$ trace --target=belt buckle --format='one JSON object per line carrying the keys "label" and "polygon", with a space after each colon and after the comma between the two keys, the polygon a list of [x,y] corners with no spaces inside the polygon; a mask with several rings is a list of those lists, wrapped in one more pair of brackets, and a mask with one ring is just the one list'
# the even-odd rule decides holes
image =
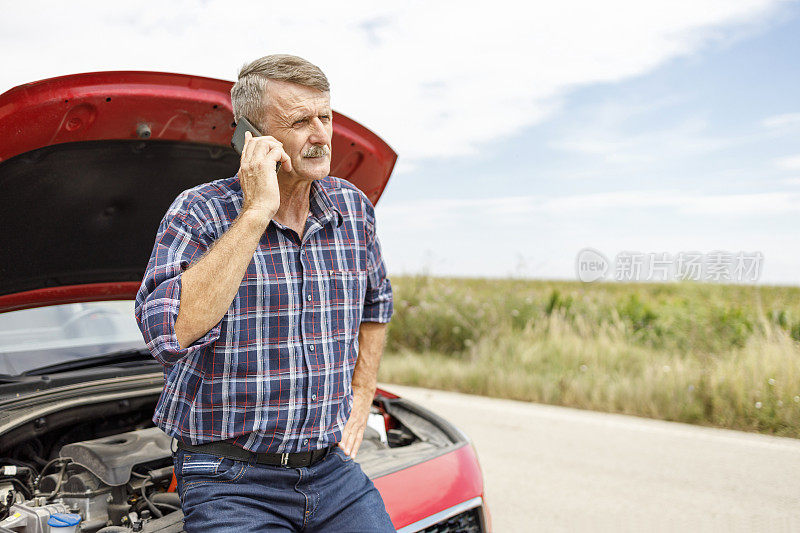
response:
{"label": "belt buckle", "polygon": [[281,456],[281,466],[285,467],[288,466],[289,453],[282,453]]}

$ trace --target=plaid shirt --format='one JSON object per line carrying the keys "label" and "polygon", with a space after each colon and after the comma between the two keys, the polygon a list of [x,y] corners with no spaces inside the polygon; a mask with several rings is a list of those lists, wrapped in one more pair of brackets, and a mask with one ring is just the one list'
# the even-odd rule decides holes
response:
{"label": "plaid shirt", "polygon": [[358,353],[358,334],[361,321],[388,322],[392,314],[392,293],[375,231],[374,208],[364,194],[347,181],[331,177],[311,183],[310,212],[301,241],[294,231],[274,221],[269,223],[228,311],[218,324],[184,350],[177,342],[174,327],[179,308],[182,272],[202,257],[214,241],[220,238],[239,215],[243,198],[238,175],[195,187],[180,194],[169,208],[158,229],[155,245],[136,299],[135,314],[147,346],[164,367],[165,384],[152,419],[164,432],[186,443],[193,444],[229,439],[246,449],[258,452],[293,452],[317,449],[337,443],[352,408],[351,380]]}

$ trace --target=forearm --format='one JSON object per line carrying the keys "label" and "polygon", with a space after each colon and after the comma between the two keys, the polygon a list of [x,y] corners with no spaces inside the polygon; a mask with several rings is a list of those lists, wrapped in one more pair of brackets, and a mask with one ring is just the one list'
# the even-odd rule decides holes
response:
{"label": "forearm", "polygon": [[385,343],[387,324],[375,322],[362,322],[359,331],[359,352],[352,380],[353,394],[369,397],[370,404],[377,385],[377,374]]}
{"label": "forearm", "polygon": [[175,324],[175,333],[180,346],[185,348],[204,335],[222,319],[234,298],[271,216],[264,212],[253,210],[244,210],[220,239],[215,242],[204,256],[181,274],[180,308]]}
{"label": "forearm", "polygon": [[349,456],[355,457],[360,446],[374,396],[377,382],[377,373],[384,346],[386,330],[386,324],[373,322],[362,322],[359,331],[359,352],[352,379],[353,405],[348,421],[342,433],[342,439],[339,445]]}

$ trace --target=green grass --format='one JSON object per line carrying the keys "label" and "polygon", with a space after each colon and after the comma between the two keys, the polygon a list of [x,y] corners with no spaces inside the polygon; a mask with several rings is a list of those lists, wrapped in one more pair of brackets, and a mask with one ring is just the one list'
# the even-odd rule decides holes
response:
{"label": "green grass", "polygon": [[510,280],[448,279],[422,276],[393,278],[396,306],[378,379],[382,381],[721,427],[800,438],[800,288],[721,285],[686,282],[671,284],[632,284]]}

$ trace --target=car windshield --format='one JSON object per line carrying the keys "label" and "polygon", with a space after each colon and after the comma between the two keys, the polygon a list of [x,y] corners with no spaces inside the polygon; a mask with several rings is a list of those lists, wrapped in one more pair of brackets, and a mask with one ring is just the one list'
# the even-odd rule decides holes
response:
{"label": "car windshield", "polygon": [[39,368],[122,350],[144,348],[145,344],[134,317],[133,300],[65,304],[4,313],[0,313],[0,374],[17,375]]}

